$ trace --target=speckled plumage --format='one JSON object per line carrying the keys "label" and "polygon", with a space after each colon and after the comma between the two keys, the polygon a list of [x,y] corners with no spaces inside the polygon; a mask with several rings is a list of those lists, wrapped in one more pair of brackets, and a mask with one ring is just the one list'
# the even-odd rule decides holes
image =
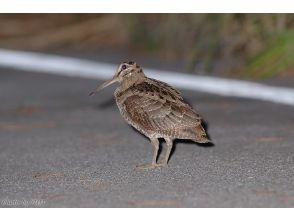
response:
{"label": "speckled plumage", "polygon": [[[141,166],[138,168],[152,168],[164,165],[167,165],[173,142],[174,139],[190,139],[196,142],[203,143],[210,142],[204,129],[201,124],[201,118],[183,99],[179,91],[167,84],[157,80],[146,77],[141,68],[135,63],[131,61],[129,62],[125,62],[120,65],[117,72],[112,80],[103,84],[103,85],[97,89],[99,90],[117,81],[120,82],[120,86],[116,90],[114,95],[121,114],[127,122],[150,139],[154,147],[153,160],[151,164]],[[158,138],[163,138],[166,140],[168,149],[163,163],[158,164],[156,161],[159,144]]]}

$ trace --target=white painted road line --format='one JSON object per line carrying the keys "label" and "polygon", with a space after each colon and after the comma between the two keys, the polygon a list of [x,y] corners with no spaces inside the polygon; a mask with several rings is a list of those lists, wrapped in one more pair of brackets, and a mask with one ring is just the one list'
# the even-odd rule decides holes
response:
{"label": "white painted road line", "polygon": [[[144,72],[150,77],[164,81],[178,88],[186,89],[220,95],[256,99],[290,105],[294,106],[294,89],[292,88],[270,86],[246,81],[213,77],[190,75],[183,73],[157,70],[144,68]],[[102,63],[75,58],[32,52],[16,51],[12,50],[0,49],[0,67],[11,68],[21,70],[38,72],[43,73],[49,73],[58,75],[71,76],[98,79],[108,79],[112,77],[118,65]]]}

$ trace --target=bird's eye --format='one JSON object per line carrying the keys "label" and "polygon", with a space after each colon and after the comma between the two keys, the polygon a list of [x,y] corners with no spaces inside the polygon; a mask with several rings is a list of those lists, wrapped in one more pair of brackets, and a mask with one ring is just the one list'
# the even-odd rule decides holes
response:
{"label": "bird's eye", "polygon": [[126,69],[126,65],[122,65],[122,70],[125,70]]}

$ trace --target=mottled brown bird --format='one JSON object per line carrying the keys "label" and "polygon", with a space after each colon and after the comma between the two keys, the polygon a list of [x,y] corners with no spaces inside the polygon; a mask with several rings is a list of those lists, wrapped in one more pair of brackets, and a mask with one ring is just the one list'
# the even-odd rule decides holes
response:
{"label": "mottled brown bird", "polygon": [[[167,165],[172,148],[174,139],[189,139],[195,142],[202,143],[206,143],[210,142],[201,123],[201,118],[183,99],[179,91],[167,84],[157,80],[146,77],[142,69],[133,61],[121,63],[113,78],[100,86],[93,92],[90,95],[116,82],[121,83],[115,91],[114,95],[121,114],[125,120],[139,131],[149,138],[154,148],[153,159],[151,164],[142,165],[137,167],[143,169],[159,167]],[[165,157],[162,163],[156,163],[159,146],[158,138],[164,138],[167,144],[167,149]]]}

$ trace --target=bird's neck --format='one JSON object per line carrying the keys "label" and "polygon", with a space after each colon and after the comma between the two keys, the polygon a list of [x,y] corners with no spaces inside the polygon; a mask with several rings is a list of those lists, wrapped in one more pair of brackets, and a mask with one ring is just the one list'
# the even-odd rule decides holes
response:
{"label": "bird's neck", "polygon": [[132,76],[127,78],[122,81],[119,87],[119,89],[121,92],[126,90],[132,86],[136,84],[138,84],[142,82],[146,79],[146,77],[143,73],[141,74],[140,74],[137,73]]}

